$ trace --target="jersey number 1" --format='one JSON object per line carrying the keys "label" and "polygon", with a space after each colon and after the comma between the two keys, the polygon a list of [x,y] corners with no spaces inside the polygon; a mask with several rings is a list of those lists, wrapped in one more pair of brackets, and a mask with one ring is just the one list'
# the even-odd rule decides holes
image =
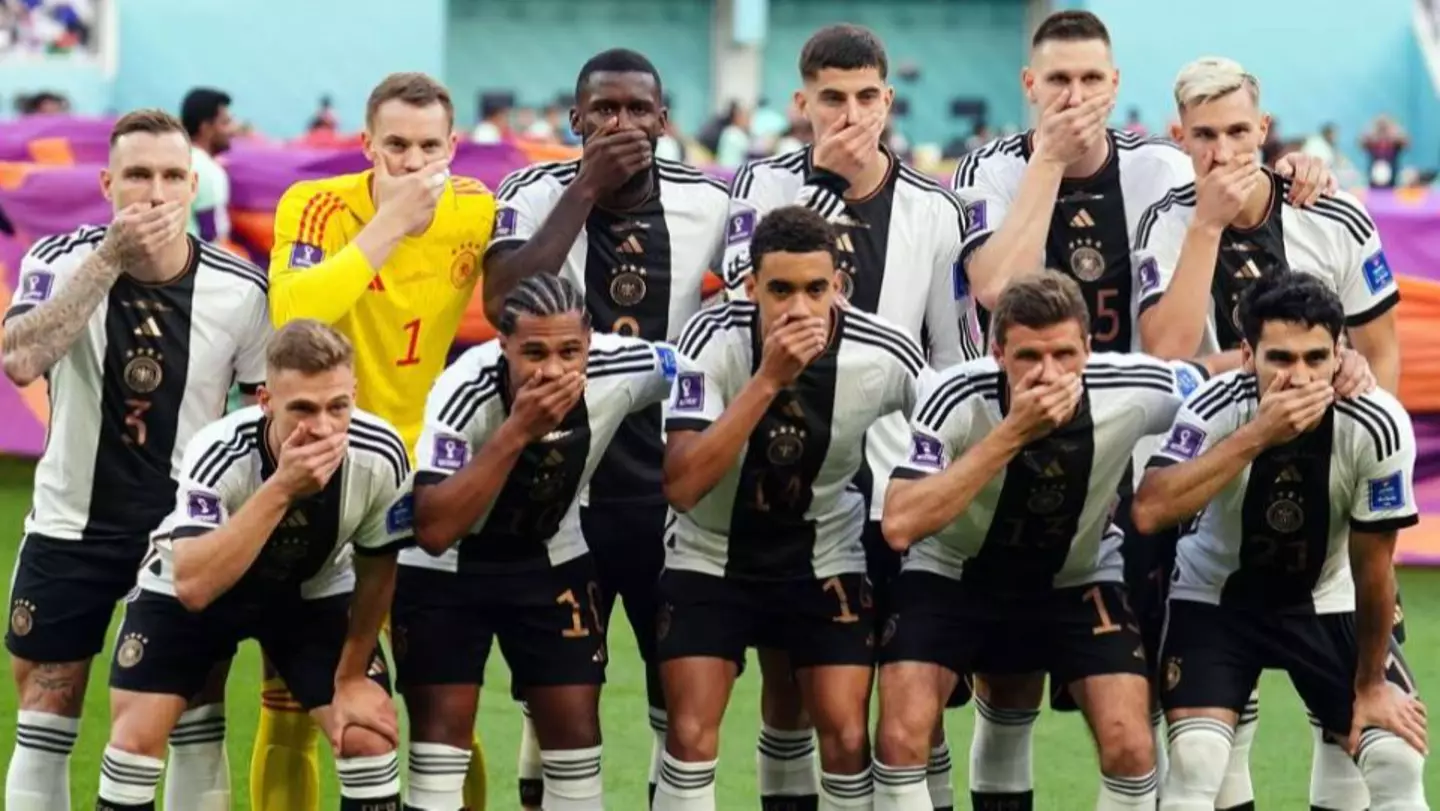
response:
{"label": "jersey number 1", "polygon": [[405,355],[396,361],[396,366],[407,366],[417,364],[420,360],[416,353],[422,323],[420,319],[415,319],[405,324],[403,328],[408,334],[408,342]]}

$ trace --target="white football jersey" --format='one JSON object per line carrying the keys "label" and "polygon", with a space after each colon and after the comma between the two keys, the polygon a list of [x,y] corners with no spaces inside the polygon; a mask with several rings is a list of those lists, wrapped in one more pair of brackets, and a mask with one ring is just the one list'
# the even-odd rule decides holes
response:
{"label": "white football jersey", "polygon": [[[915,402],[921,377],[927,372],[919,346],[898,326],[854,309],[836,308],[831,341],[825,353],[808,365],[795,382],[774,398],[731,468],[689,512],[675,512],[667,534],[667,568],[740,579],[765,580],[822,578],[866,570],[860,539],[866,517],[863,497],[851,483],[861,464],[866,431],[883,415],[908,412]],[[681,368],[666,410],[666,431],[702,431],[717,420],[755,374],[763,354],[758,308],[750,302],[735,301],[697,315],[687,327],[679,347]]]}
{"label": "white football jersey", "polygon": [[[1379,389],[1352,399],[1337,401],[1317,428],[1284,445],[1267,449],[1239,474],[1203,510],[1179,542],[1170,599],[1307,614],[1353,612],[1355,595],[1347,548],[1352,532],[1390,532],[1419,523],[1413,485],[1416,443],[1411,421],[1403,406],[1391,395]],[[1183,407],[1150,466],[1157,467],[1193,461],[1257,417],[1260,392],[1255,375],[1237,371],[1215,377],[1196,391]]]}
{"label": "white football jersey", "polygon": [[[391,554],[412,540],[413,503],[408,484],[410,470],[404,442],[394,428],[376,415],[355,409],[349,429],[347,455],[322,492],[292,504],[247,572],[226,597],[260,601],[298,594],[302,599],[317,599],[353,591],[352,554]],[[152,550],[142,564],[138,584],[141,589],[174,596],[174,548],[188,539],[211,532],[229,521],[276,470],[277,462],[267,439],[270,423],[260,407],[253,406],[232,413],[200,430],[185,451],[173,509],[152,536]]]}
{"label": "white football jersey", "polygon": [[[234,382],[251,392],[265,380],[265,348],[271,331],[266,273],[255,265],[191,237],[191,264],[181,276],[163,285],[144,284],[122,274],[92,313],[74,344],[47,373],[51,414],[44,452],[36,469],[33,506],[25,522],[25,533],[55,540],[103,543],[132,542],[145,539],[173,507],[179,466],[187,444],[199,430],[225,413],[228,394]],[[6,323],[56,297],[103,240],[107,228],[98,225],[36,242],[22,260],[17,290],[5,315]]]}
{"label": "white football jersey", "polygon": [[[1238,321],[1239,298],[1255,280],[1274,271],[1292,270],[1316,277],[1341,298],[1349,327],[1366,324],[1398,305],[1399,290],[1384,253],[1377,228],[1364,207],[1356,198],[1343,192],[1324,196],[1311,208],[1298,208],[1287,202],[1290,181],[1266,171],[1273,190],[1271,204],[1264,221],[1252,229],[1226,228],[1222,235],[1208,309],[1210,314],[1200,349],[1202,355],[1237,348],[1243,336]],[[1158,302],[1173,278],[1185,237],[1195,215],[1196,189],[1194,182],[1174,189],[1143,215],[1137,229],[1134,262],[1141,277],[1140,312]]]}
{"label": "white football jersey", "polygon": [[[852,308],[879,316],[901,328],[924,348],[932,368],[942,369],[984,354],[965,276],[958,263],[964,229],[962,204],[952,192],[891,156],[890,173],[878,191],[864,200],[850,201],[811,181],[813,148],[809,147],[747,164],[738,172],[732,185],[730,223],[725,247],[724,276],[733,296],[743,295],[743,281],[751,272],[750,241],[759,220],[776,208],[797,203],[825,216],[835,230],[843,293]],[[880,418],[867,436],[867,468],[861,474],[869,479],[870,519],[880,520],[889,472],[904,458],[908,431],[903,415],[894,414]]]}
{"label": "white football jersey", "polygon": [[[987,483],[964,512],[947,527],[909,548],[903,568],[929,572],[961,581],[976,588],[1018,592],[1122,581],[1121,532],[1112,521],[1117,492],[1139,438],[1166,430],[1201,368],[1193,364],[1164,362],[1143,354],[1092,354],[1082,376],[1085,391],[1074,419],[1021,450],[1000,474]],[[895,478],[915,479],[941,472],[1000,426],[1008,412],[1009,382],[993,358],[982,358],[942,372],[923,392],[912,421],[913,434],[910,458],[895,471]]]}
{"label": "white football jersey", "polygon": [[[509,572],[557,566],[588,552],[579,521],[580,497],[621,423],[631,414],[666,400],[677,365],[672,347],[604,333],[592,333],[584,395],[554,430],[525,448],[500,492],[466,537],[437,557],[417,547],[402,551],[400,564],[450,572]],[[497,339],[470,349],[439,376],[427,400],[425,425],[416,450],[416,487],[436,484],[459,471],[481,450],[509,416],[511,404],[509,368]]]}
{"label": "white football jersey", "polygon": [[[1110,157],[1100,171],[1090,178],[1065,178],[1059,189],[1046,240],[1044,255],[1034,257],[1034,267],[1047,267],[1067,273],[1079,282],[1091,314],[1092,341],[1095,351],[1140,351],[1137,322],[1141,278],[1132,257],[1132,237],[1143,214],[1175,187],[1195,180],[1191,160],[1172,142],[1109,129]],[[952,186],[966,204],[968,228],[964,239],[963,258],[966,262],[1003,224],[1019,192],[1031,155],[1032,131],[995,140],[967,154],[957,166]]]}

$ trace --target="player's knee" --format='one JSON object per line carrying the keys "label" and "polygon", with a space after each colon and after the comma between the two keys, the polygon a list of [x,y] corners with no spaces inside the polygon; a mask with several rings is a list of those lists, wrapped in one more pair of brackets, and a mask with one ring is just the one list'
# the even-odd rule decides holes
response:
{"label": "player's knee", "polygon": [[715,760],[718,755],[719,729],[691,716],[678,716],[672,713],[668,720],[667,749],[671,756],[685,762],[701,762]]}
{"label": "player's knee", "polygon": [[1234,732],[1223,722],[1207,718],[1187,718],[1170,723],[1169,771],[1162,795],[1168,799],[1203,802],[1212,802],[1221,789],[1229,759]]}
{"label": "player's knee", "polygon": [[1388,732],[1370,730],[1363,736],[1356,760],[1367,785],[1371,789],[1372,799],[1379,800],[1376,794],[1403,797],[1424,784],[1425,756],[1398,737]]}
{"label": "player's knee", "polygon": [[1133,776],[1146,774],[1155,769],[1155,758],[1153,732],[1147,717],[1137,716],[1136,720],[1117,719],[1096,728],[1096,738],[1102,773],[1114,776]]}
{"label": "player's knee", "polygon": [[341,736],[340,751],[335,754],[337,758],[354,758],[371,757],[389,754],[396,751],[396,747],[387,739],[379,733],[362,727],[350,726],[344,730]]}
{"label": "player's knee", "polygon": [[876,759],[888,764],[897,765],[924,763],[928,761],[934,718],[928,723],[921,723],[917,717],[895,714],[890,716],[882,715],[876,731]]}
{"label": "player's knee", "polygon": [[88,672],[87,662],[54,663],[35,663],[14,659],[20,709],[79,719],[83,710],[84,698]]}
{"label": "player's knee", "polygon": [[153,714],[130,712],[117,712],[112,720],[109,741],[109,746],[124,753],[149,757],[163,757],[166,751],[170,730],[149,722]]}
{"label": "player's knee", "polygon": [[864,713],[860,712],[853,718],[843,719],[837,724],[829,724],[824,728],[817,730],[821,752],[826,754],[827,763],[832,757],[838,760],[851,761],[861,758],[865,752],[868,744],[868,733]]}

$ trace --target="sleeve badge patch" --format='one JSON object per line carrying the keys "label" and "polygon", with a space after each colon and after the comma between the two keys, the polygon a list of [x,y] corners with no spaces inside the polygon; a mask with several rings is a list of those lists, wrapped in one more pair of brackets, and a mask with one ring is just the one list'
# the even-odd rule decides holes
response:
{"label": "sleeve badge patch", "polygon": [[1390,475],[1381,478],[1368,480],[1368,498],[1370,510],[1374,512],[1379,512],[1400,509],[1406,506],[1406,497],[1402,473],[1398,471]]}
{"label": "sleeve badge patch", "polygon": [[705,389],[703,374],[696,372],[683,372],[678,374],[675,384],[675,398],[674,409],[678,411],[701,411],[704,405]]}
{"label": "sleeve badge patch", "polygon": [[1190,460],[1195,458],[1199,453],[1208,433],[1197,427],[1184,423],[1177,423],[1172,430],[1161,451],[1174,457]]}
{"label": "sleeve badge patch", "polygon": [[455,437],[445,436],[436,436],[434,440],[432,465],[440,470],[457,471],[463,468],[467,460],[468,450],[464,441]]}
{"label": "sleeve badge patch", "polygon": [[221,522],[221,506],[219,497],[212,493],[191,490],[187,494],[187,512],[189,517],[205,523],[218,526]]}

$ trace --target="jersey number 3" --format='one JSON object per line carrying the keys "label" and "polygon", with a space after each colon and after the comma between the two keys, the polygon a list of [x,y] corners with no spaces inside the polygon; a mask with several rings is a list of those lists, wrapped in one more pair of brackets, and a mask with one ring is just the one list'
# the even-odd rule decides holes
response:
{"label": "jersey number 3", "polygon": [[418,342],[422,323],[420,319],[415,319],[405,324],[403,328],[408,334],[408,341],[406,351],[404,356],[396,360],[396,366],[408,366],[418,364],[420,359],[417,354]]}

